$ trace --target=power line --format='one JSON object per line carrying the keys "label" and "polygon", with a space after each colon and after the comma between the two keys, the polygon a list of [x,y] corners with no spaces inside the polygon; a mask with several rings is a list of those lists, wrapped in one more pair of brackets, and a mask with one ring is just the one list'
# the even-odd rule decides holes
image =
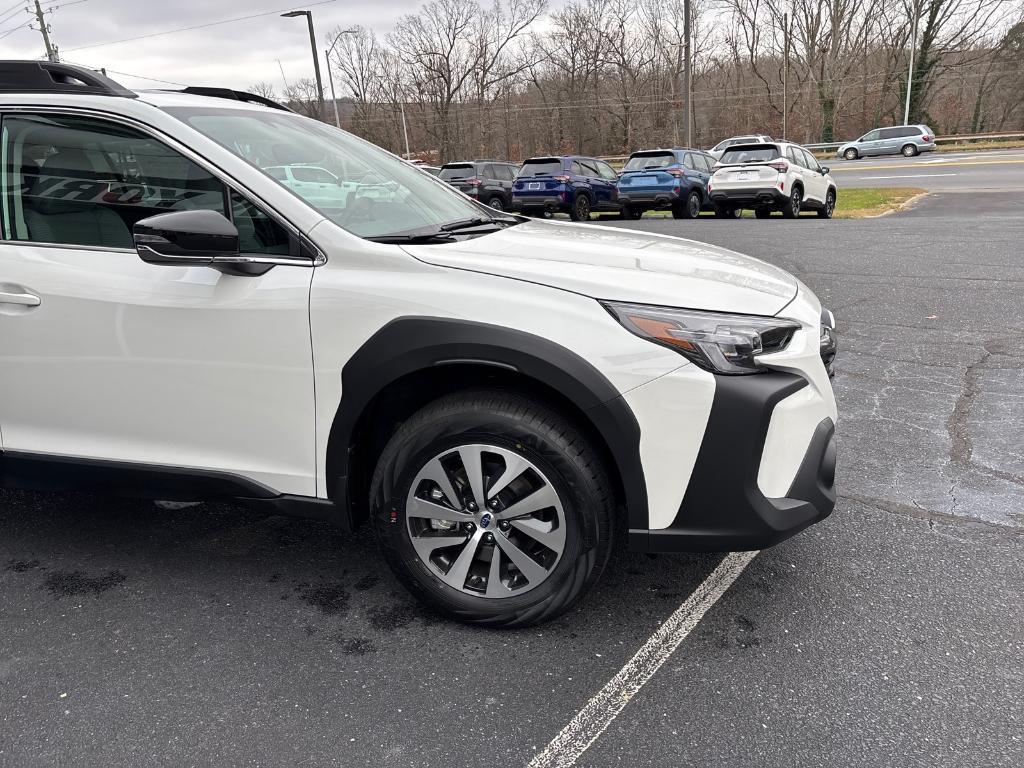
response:
{"label": "power line", "polygon": [[[145,39],[200,29],[257,18],[274,15],[292,9],[287,7],[211,22],[167,30],[115,40],[89,44],[66,49],[71,52]],[[305,4],[307,8],[320,6],[336,2],[338,0],[318,0],[320,1]]]}

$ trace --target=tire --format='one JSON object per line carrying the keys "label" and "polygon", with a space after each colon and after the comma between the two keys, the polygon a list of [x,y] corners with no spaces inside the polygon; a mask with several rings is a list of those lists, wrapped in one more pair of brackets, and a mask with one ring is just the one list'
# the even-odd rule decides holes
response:
{"label": "tire", "polygon": [[824,205],[816,211],[818,218],[831,219],[833,215],[837,197],[835,189],[830,188],[827,193]]}
{"label": "tire", "polygon": [[505,211],[505,205],[503,199],[498,195],[492,197],[487,201],[487,205],[493,209],[500,211]]}
{"label": "tire", "polygon": [[636,220],[641,218],[643,211],[628,204],[623,204],[621,210],[620,215],[623,220]]}
{"label": "tire", "polygon": [[570,216],[571,220],[576,222],[589,221],[591,210],[590,198],[585,194],[577,194],[570,210]]}
{"label": "tire", "polygon": [[760,207],[755,209],[755,217],[758,219],[765,219],[769,218],[772,212],[769,208]]}
{"label": "tire", "polygon": [[[458,621],[495,627],[525,626],[547,621],[566,611],[597,581],[611,553],[615,501],[602,463],[573,424],[549,407],[512,392],[471,390],[441,397],[412,416],[392,436],[380,457],[371,484],[370,504],[372,524],[387,563],[410,592],[434,610]],[[544,492],[551,505],[509,524],[501,515],[507,504],[530,499],[522,490],[523,483],[534,486],[533,494]],[[466,466],[490,467],[480,471],[477,496],[463,480]],[[493,497],[490,493],[514,461],[517,479]],[[464,541],[438,547],[429,541],[434,535]],[[438,522],[415,512],[436,514],[439,509],[444,518]],[[500,553],[496,574],[489,563],[495,551]],[[510,541],[524,548],[508,555]],[[431,479],[442,476],[448,491]],[[520,560],[529,547],[536,557]],[[543,539],[562,551],[538,544]],[[450,506],[443,501],[462,493]],[[463,530],[468,524],[477,526],[473,532]],[[525,569],[513,566],[513,555]],[[474,547],[460,563],[459,555]]]}
{"label": "tire", "polygon": [[672,207],[672,216],[676,219],[691,219],[695,218],[699,215],[701,208],[701,201],[699,193],[691,190],[684,204],[675,203]]}
{"label": "tire", "polygon": [[716,204],[714,209],[715,217],[723,219],[736,219],[742,217],[742,209],[725,206]]}
{"label": "tire", "polygon": [[845,151],[843,156],[847,160],[853,160],[858,159],[859,155],[856,149],[850,148]]}
{"label": "tire", "polygon": [[793,219],[799,216],[802,205],[803,193],[802,188],[798,186],[794,186],[789,198],[782,208],[782,213],[785,218]]}
{"label": "tire", "polygon": [[901,148],[901,154],[906,157],[913,157],[919,154],[919,150],[917,149],[916,145],[908,143]]}

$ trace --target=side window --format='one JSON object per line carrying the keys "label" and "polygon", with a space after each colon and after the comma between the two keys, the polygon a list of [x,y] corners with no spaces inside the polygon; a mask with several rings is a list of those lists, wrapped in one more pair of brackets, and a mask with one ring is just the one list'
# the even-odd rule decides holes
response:
{"label": "side window", "polygon": [[501,178],[497,169],[497,166],[492,164],[487,164],[482,167],[485,179],[495,180]]}
{"label": "side window", "polygon": [[6,209],[4,236],[7,240],[131,249],[133,245],[132,227],[138,220],[160,213],[182,210],[211,209],[226,215],[224,185],[195,163],[152,138],[129,127],[89,117],[53,115],[17,115],[4,118],[2,136],[4,163],[3,198]]}
{"label": "side window", "polygon": [[900,129],[896,128],[887,128],[879,130],[879,139],[887,139],[894,138],[900,136]]}
{"label": "side window", "polygon": [[579,176],[585,176],[586,174],[583,168],[581,163],[577,161],[572,161],[571,166],[571,174]]}
{"label": "side window", "polygon": [[859,141],[865,142],[874,141],[879,139],[880,135],[880,131],[876,129],[865,134]]}
{"label": "side window", "polygon": [[697,155],[696,157],[699,169],[710,173],[715,162],[715,159],[706,155]]}
{"label": "side window", "polygon": [[691,153],[685,153],[683,160],[683,165],[688,169],[696,171],[697,169],[695,161]]}
{"label": "side window", "polygon": [[596,177],[600,177],[600,173],[598,171],[594,162],[590,160],[585,160],[580,163],[584,171],[584,175],[592,178]]}
{"label": "side window", "polygon": [[798,166],[805,167],[805,162],[799,149],[793,146],[788,146],[786,150],[787,158]]}
{"label": "side window", "polygon": [[811,153],[804,149],[800,149],[801,152],[804,158],[804,163],[805,167],[813,171],[820,171],[820,166]]}
{"label": "side window", "polygon": [[618,174],[606,163],[599,161],[595,161],[599,174],[603,179],[614,182],[618,180]]}

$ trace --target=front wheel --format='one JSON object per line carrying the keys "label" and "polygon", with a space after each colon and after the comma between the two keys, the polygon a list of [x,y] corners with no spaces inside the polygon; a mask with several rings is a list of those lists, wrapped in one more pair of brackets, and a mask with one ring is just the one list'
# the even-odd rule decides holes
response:
{"label": "front wheel", "polygon": [[914,144],[907,144],[902,147],[901,152],[903,156],[908,157],[912,157],[916,156],[919,152],[917,148]]}
{"label": "front wheel", "polygon": [[845,151],[844,156],[845,160],[854,160],[858,158],[858,153],[856,149],[850,148]]}
{"label": "front wheel", "polygon": [[461,621],[491,626],[526,626],[551,619],[565,611],[595,583],[608,559],[612,544],[613,496],[601,460],[571,422],[550,408],[514,393],[482,390],[444,396],[408,419],[389,441],[380,458],[372,481],[370,502],[373,525],[386,560],[409,591],[436,611]]}
{"label": "front wheel", "polygon": [[488,200],[487,205],[493,209],[500,211],[505,211],[505,205],[503,199],[499,196],[494,196]]}
{"label": "front wheel", "polygon": [[785,218],[795,218],[799,216],[802,205],[802,191],[800,187],[794,187],[786,203],[783,204],[782,213]]}
{"label": "front wheel", "polygon": [[591,210],[590,200],[585,194],[579,194],[576,197],[570,210],[570,218],[574,221],[589,221]]}
{"label": "front wheel", "polygon": [[833,215],[836,203],[836,190],[830,189],[827,193],[824,206],[816,211],[817,215],[820,218],[830,219]]}

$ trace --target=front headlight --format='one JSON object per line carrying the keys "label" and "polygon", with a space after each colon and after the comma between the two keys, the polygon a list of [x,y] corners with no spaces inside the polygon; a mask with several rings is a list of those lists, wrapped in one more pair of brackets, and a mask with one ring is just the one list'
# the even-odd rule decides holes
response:
{"label": "front headlight", "polygon": [[714,373],[735,375],[766,372],[756,365],[756,356],[785,349],[794,334],[801,326],[795,321],[770,317],[728,314],[613,302],[603,302],[603,306],[628,330],[636,335],[675,350],[700,367]]}

